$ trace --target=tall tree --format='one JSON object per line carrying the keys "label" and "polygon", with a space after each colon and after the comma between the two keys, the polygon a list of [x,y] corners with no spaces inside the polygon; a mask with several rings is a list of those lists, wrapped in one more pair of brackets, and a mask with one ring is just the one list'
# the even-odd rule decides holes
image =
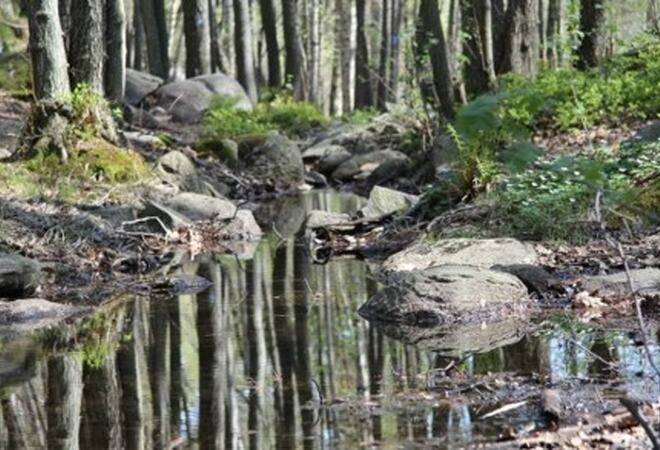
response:
{"label": "tall tree", "polygon": [[268,64],[268,84],[272,87],[280,87],[282,83],[281,67],[280,62],[280,51],[277,33],[277,16],[273,0],[259,0],[260,9],[266,44]]}
{"label": "tall tree", "polygon": [[295,98],[304,98],[306,90],[304,86],[304,71],[302,47],[300,39],[300,27],[297,0],[282,0],[282,14],[284,31],[285,57],[285,67],[286,83],[292,83]]}
{"label": "tall tree", "polygon": [[308,95],[310,101],[320,106],[321,104],[321,82],[320,78],[322,50],[321,45],[321,11],[323,7],[323,0],[308,0],[309,12],[309,25],[308,30],[309,40],[308,63],[308,81],[309,91]]}
{"label": "tall tree", "polygon": [[183,4],[184,31],[186,54],[186,76],[190,78],[198,75],[211,73],[211,30],[209,24],[210,17],[209,12],[209,0],[185,0]]}
{"label": "tall tree", "polygon": [[578,50],[578,68],[584,69],[596,66],[604,53],[606,43],[604,0],[580,0],[580,29],[582,37]]}
{"label": "tall tree", "polygon": [[355,39],[356,35],[354,30],[355,26],[355,13],[354,2],[351,0],[336,0],[336,19],[337,21],[336,32],[338,39],[340,65],[339,66],[341,82],[342,113],[349,113],[353,107],[354,87],[355,65]]}
{"label": "tall tree", "polygon": [[169,78],[168,34],[167,29],[164,0],[139,0],[146,44],[149,69],[150,73],[165,79]]}
{"label": "tall tree", "polygon": [[501,59],[502,65],[501,73],[512,72],[533,75],[537,73],[539,55],[538,10],[536,0],[509,0],[506,14],[506,25],[503,41],[503,50],[504,54]]}
{"label": "tall tree", "polygon": [[355,108],[363,108],[373,106],[373,96],[371,74],[369,63],[369,47],[366,26],[367,0],[356,0],[356,17],[357,21],[356,32],[356,55],[355,78]]}
{"label": "tall tree", "polygon": [[106,0],[106,28],[105,33],[106,49],[105,84],[105,90],[107,97],[117,101],[121,101],[123,97],[125,88],[126,48],[126,19],[124,0]]}
{"label": "tall tree", "polygon": [[[471,94],[478,94],[487,90],[489,86],[486,52],[487,48],[486,39],[493,36],[486,36],[486,9],[490,10],[490,4],[489,0],[461,0],[461,30],[464,37],[463,48],[466,59],[464,66],[464,76],[467,92]],[[485,6],[488,2],[488,8]]]}
{"label": "tall tree", "polygon": [[560,56],[559,50],[559,43],[561,35],[561,0],[548,0],[548,5],[546,33],[546,39],[548,58],[549,62],[552,67],[558,67]]}
{"label": "tall tree", "polygon": [[251,101],[256,103],[257,97],[257,92],[254,66],[252,48],[252,28],[251,24],[248,0],[234,0],[235,36],[235,43],[237,78],[246,91]]}
{"label": "tall tree", "polygon": [[399,102],[399,89],[398,87],[400,71],[401,53],[401,30],[404,14],[404,6],[405,4],[403,0],[392,0],[392,19],[390,43],[390,50],[391,54],[390,63],[390,73],[389,86],[390,98],[395,102]]}
{"label": "tall tree", "polygon": [[446,48],[446,44],[442,27],[437,0],[421,0],[419,12],[417,38],[418,59],[424,54],[428,53],[430,59],[433,76],[433,81],[438,113],[447,120],[454,119],[454,108],[450,74]]}
{"label": "tall tree", "polygon": [[104,20],[105,16],[103,0],[72,0],[71,9],[71,18],[72,22],[69,47],[69,70],[71,82],[74,87],[82,83],[88,84],[93,91],[104,94],[104,77],[105,39]]}
{"label": "tall tree", "polygon": [[59,17],[58,0],[43,0],[38,2],[34,1],[27,2],[30,33],[29,34],[29,47],[32,64],[33,86],[35,96],[39,99],[56,98],[69,92],[69,79],[67,71],[67,60]]}
{"label": "tall tree", "polygon": [[391,14],[392,4],[392,0],[382,0],[381,25],[381,36],[380,57],[378,75],[377,104],[380,109],[384,110],[389,99],[389,84],[391,53],[391,44],[392,40],[391,36],[392,18]]}

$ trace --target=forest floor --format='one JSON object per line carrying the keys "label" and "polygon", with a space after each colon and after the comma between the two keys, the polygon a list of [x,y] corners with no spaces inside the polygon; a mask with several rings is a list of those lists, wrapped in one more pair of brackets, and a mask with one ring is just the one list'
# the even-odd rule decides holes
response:
{"label": "forest floor", "polygon": [[[150,183],[139,182],[106,184],[93,179],[75,186],[82,189],[82,194],[73,200],[61,196],[67,180],[59,180],[48,187],[35,186],[30,173],[7,166],[0,175],[0,251],[15,253],[41,261],[48,276],[35,296],[56,302],[69,302],[81,305],[97,305],[108,299],[127,293],[141,295],[170,294],[179,289],[172,271],[184,260],[209,248],[231,253],[231,244],[222,240],[222,231],[204,224],[197,227],[181,228],[166,237],[129,228],[137,221],[132,211],[139,205]],[[578,245],[569,245],[553,242],[541,242],[534,244],[543,264],[566,281],[567,293],[559,302],[574,310],[583,320],[602,325],[625,316],[630,327],[636,326],[634,303],[629,295],[611,299],[577,296],[581,277],[609,270],[652,268],[660,266],[660,235],[657,228],[649,228],[637,233],[618,233],[620,248],[607,242],[594,224],[594,238]],[[602,413],[597,417],[580,414],[578,408],[570,421],[573,425],[550,431],[530,431],[522,438],[513,433],[500,436],[502,443],[491,448],[508,448],[514,443],[525,448],[550,447],[597,448],[646,446],[646,437],[636,418],[610,401],[597,407]],[[461,402],[486,390],[493,396],[500,396],[506,408],[518,408],[530,399],[552,397],[553,393],[542,387],[543,383],[533,377],[516,378],[517,394],[513,395],[499,374],[497,379],[487,376],[462,379],[460,374],[448,377],[442,375],[432,392],[443,393],[443,401]],[[553,153],[577,153],[599,140],[615,146],[635,133],[636,127],[621,126],[616,128],[597,128],[574,134],[540,138],[536,141]],[[17,139],[28,110],[25,103],[0,92],[0,145]],[[418,224],[411,227],[394,226],[377,244],[389,250],[406,245],[426,229],[428,224]],[[229,172],[222,164],[200,160],[192,151],[184,145],[179,148],[190,156],[199,170],[233,179],[247,191],[251,181]],[[472,223],[472,219],[452,211],[439,221],[448,228],[459,228]],[[149,145],[136,145],[135,149],[150,163],[160,153]],[[656,421],[660,416],[659,405],[642,408],[647,419]],[[420,398],[433,402],[441,400],[426,390],[420,392]],[[163,136],[163,130],[145,134],[152,141]],[[580,388],[570,385],[565,391]],[[404,403],[421,399],[407,398]],[[545,413],[552,415],[551,405]]]}

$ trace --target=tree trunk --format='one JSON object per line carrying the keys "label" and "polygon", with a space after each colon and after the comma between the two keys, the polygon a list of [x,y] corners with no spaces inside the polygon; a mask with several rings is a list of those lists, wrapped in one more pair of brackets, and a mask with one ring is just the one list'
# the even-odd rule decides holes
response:
{"label": "tree trunk", "polygon": [[646,17],[648,26],[650,32],[655,34],[656,36],[660,36],[660,16],[659,11],[658,4],[657,0],[648,0],[647,13]]}
{"label": "tree trunk", "polygon": [[277,34],[277,17],[275,7],[273,0],[259,0],[259,2],[266,43],[268,64],[268,85],[272,87],[277,88],[282,85],[282,81],[280,59],[280,52]]}
{"label": "tree trunk", "polygon": [[234,0],[235,36],[235,43],[237,78],[246,91],[251,101],[256,103],[257,97],[257,93],[252,48],[252,30],[249,9],[249,4],[248,0]]}
{"label": "tree trunk", "polygon": [[604,53],[606,44],[604,4],[603,0],[580,0],[580,30],[582,34],[582,38],[578,50],[578,67],[582,70],[597,66],[600,59]]}
{"label": "tree trunk", "polygon": [[57,0],[43,0],[38,2],[34,1],[28,2],[29,36],[29,46],[32,64],[33,89],[37,99],[53,99],[62,96],[70,91],[66,54],[60,24]]}
{"label": "tree trunk", "polygon": [[430,58],[433,75],[433,81],[438,113],[442,117],[447,120],[453,119],[454,115],[452,90],[448,64],[445,39],[440,19],[437,0],[421,0],[419,13],[418,48],[418,52],[427,52]]}
{"label": "tree trunk", "polygon": [[546,33],[546,40],[548,59],[551,67],[556,68],[559,64],[559,44],[561,32],[561,0],[548,0],[548,7]]}
{"label": "tree trunk", "polygon": [[506,17],[506,34],[504,40],[504,56],[502,60],[502,72],[512,72],[530,75],[535,75],[538,69],[539,49],[538,14],[537,0],[509,0]]}
{"label": "tree trunk", "polygon": [[74,88],[81,83],[86,83],[94,92],[104,94],[104,61],[105,55],[104,0],[72,0],[71,28],[69,52],[69,70],[71,83]]}
{"label": "tree trunk", "polygon": [[121,101],[124,95],[125,83],[126,51],[126,29],[124,0],[106,0],[106,48],[107,60],[105,70],[105,88],[106,96],[115,101]]}
{"label": "tree trunk", "polygon": [[356,35],[356,57],[355,80],[355,107],[359,109],[373,106],[373,97],[371,75],[369,64],[369,49],[366,25],[366,0],[356,0],[356,16],[357,20]]}
{"label": "tree trunk", "polygon": [[141,13],[146,43],[149,68],[149,72],[164,79],[169,79],[168,33],[167,30],[165,13],[164,0],[139,0],[141,7]]}
{"label": "tree trunk", "polygon": [[65,49],[69,49],[69,40],[71,24],[71,8],[72,0],[58,0],[58,7],[62,32],[64,37]]}
{"label": "tree trunk", "polygon": [[399,96],[398,87],[400,71],[401,53],[401,39],[400,35],[404,12],[404,0],[392,0],[392,26],[390,42],[390,68],[389,91],[389,98],[396,103],[399,101]]}
{"label": "tree trunk", "polygon": [[220,33],[221,53],[224,56],[223,61],[225,61],[224,66],[227,74],[235,76],[236,71],[235,67],[234,44],[233,46],[234,33],[233,0],[222,0]]}
{"label": "tree trunk", "polygon": [[211,72],[211,45],[210,41],[211,37],[209,22],[208,0],[185,0],[183,4],[184,30],[186,54],[186,77],[190,78],[199,75],[206,74]]}
{"label": "tree trunk", "polygon": [[294,97],[298,99],[304,99],[306,90],[304,84],[304,70],[302,48],[300,38],[300,29],[298,14],[298,4],[297,0],[282,0],[282,11],[284,31],[284,40],[286,53],[285,58],[285,68],[286,82],[291,84],[293,88]]}
{"label": "tree trunk", "polygon": [[134,0],[133,21],[134,40],[133,45],[133,53],[132,68],[141,72],[144,68],[144,53],[145,55],[144,46],[145,42],[144,35],[144,29],[140,4],[142,0]]}
{"label": "tree trunk", "polygon": [[309,21],[309,47],[308,60],[309,100],[318,106],[322,106],[321,89],[320,85],[321,55],[321,10],[323,6],[322,0],[308,0],[310,8]]}
{"label": "tree trunk", "polygon": [[346,114],[351,112],[353,107],[354,82],[355,66],[355,33],[354,28],[355,22],[354,5],[352,0],[336,0],[336,15],[337,25],[336,30],[340,55],[340,67],[342,107],[342,112]]}
{"label": "tree trunk", "polygon": [[392,20],[391,16],[392,0],[382,0],[381,40],[380,55],[378,77],[377,104],[380,110],[386,110],[386,104],[389,99],[389,80],[390,70],[391,48],[391,30]]}
{"label": "tree trunk", "polygon": [[461,0],[461,6],[462,34],[465,36],[463,49],[467,60],[464,66],[464,75],[467,93],[477,95],[482,93],[488,89],[488,74],[486,68],[486,60],[484,50],[485,13],[484,0]]}

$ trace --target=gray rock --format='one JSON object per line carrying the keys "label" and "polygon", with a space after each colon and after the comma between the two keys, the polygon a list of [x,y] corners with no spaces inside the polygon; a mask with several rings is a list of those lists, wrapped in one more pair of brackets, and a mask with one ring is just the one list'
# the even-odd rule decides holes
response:
{"label": "gray rock", "polygon": [[374,186],[379,184],[383,184],[401,177],[405,176],[410,169],[411,163],[409,159],[399,160],[401,159],[392,159],[384,162],[377,167],[367,176],[366,181],[369,186]]}
{"label": "gray rock", "polygon": [[379,186],[375,186],[371,191],[366,205],[361,210],[362,215],[367,218],[377,218],[391,215],[392,214],[405,211],[417,203],[419,199],[415,196],[391,189]]}
{"label": "gray rock", "polygon": [[23,333],[26,332],[31,332],[55,326],[68,318],[80,315],[89,310],[89,308],[82,307],[52,302],[41,299],[24,299],[11,302],[0,302],[0,333],[15,332]]}
{"label": "gray rock", "polygon": [[306,221],[306,228],[311,229],[321,227],[326,227],[350,222],[351,218],[349,214],[341,213],[336,213],[320,210],[313,210],[309,212]]}
{"label": "gray rock", "polygon": [[337,154],[344,154],[352,155],[344,147],[339,145],[328,143],[326,140],[320,143],[307,148],[302,153],[302,157],[305,162],[319,160],[325,157]]}
{"label": "gray rock", "polygon": [[235,216],[237,208],[232,202],[224,198],[220,198],[189,192],[184,192],[174,196],[166,201],[165,205],[185,217],[193,221],[205,221],[230,219]]}
{"label": "gray rock", "polygon": [[387,279],[387,287],[368,300],[359,310],[360,315],[366,319],[407,325],[430,326],[483,321],[499,317],[505,317],[519,310],[521,304],[528,300],[526,287],[519,279],[509,274],[479,267],[463,265],[440,265],[424,270],[394,273]]}
{"label": "gray rock", "polygon": [[547,270],[540,266],[529,264],[522,264],[502,265],[498,264],[491,267],[491,269],[508,273],[515,276],[521,280],[530,291],[538,294],[542,294],[554,291],[558,292],[562,290],[562,283],[560,279],[547,271]]}
{"label": "gray rock", "polygon": [[265,137],[255,142],[242,143],[239,147],[240,167],[259,180],[272,185],[299,185],[303,183],[304,175],[304,165],[299,151],[294,143],[282,135],[276,133],[272,133]]}
{"label": "gray rock", "polygon": [[166,154],[157,160],[155,167],[155,171],[158,177],[167,182],[178,186],[182,191],[197,192],[201,191],[201,184],[195,167],[188,157],[178,151],[171,151]]}
{"label": "gray rock", "polygon": [[0,161],[11,158],[11,157],[13,154],[9,149],[2,147],[0,147]]}
{"label": "gray rock", "polygon": [[[157,217],[170,231],[174,231],[181,227],[190,225],[190,220],[186,217],[180,214],[174,210],[153,200],[147,200],[145,203],[145,208],[138,212],[138,217],[143,218]],[[163,230],[162,226],[154,219],[153,221],[146,222],[147,227],[151,230],[158,233],[165,233],[166,230]]]}
{"label": "gray rock", "polygon": [[164,83],[164,79],[148,73],[138,71],[128,68],[126,70],[126,83],[124,97],[124,102],[133,106],[138,106],[144,99],[148,95],[153,92]]}
{"label": "gray rock", "polygon": [[482,239],[454,238],[435,241],[421,240],[404,250],[389,257],[383,265],[383,269],[390,271],[421,270],[434,266],[445,264],[463,264],[481,267],[489,268],[497,264],[505,265],[522,264],[537,264],[538,256],[532,246],[511,238]]}
{"label": "gray rock", "polygon": [[638,141],[647,142],[655,142],[660,140],[660,120],[656,120],[645,126],[640,129],[632,138],[632,142]]}
{"label": "gray rock", "polygon": [[342,181],[349,181],[360,176],[365,177],[372,173],[375,169],[385,162],[393,160],[401,162],[402,164],[408,162],[408,157],[404,154],[400,152],[391,150],[381,150],[364,154],[356,155],[339,165],[332,173],[332,178]]}
{"label": "gray rock", "polygon": [[[625,272],[620,272],[612,274],[588,277],[582,282],[582,287],[591,294],[595,293],[601,296],[624,296],[630,293],[627,276]],[[644,269],[634,269],[630,271],[631,278],[636,291],[643,295],[660,295],[660,269],[654,268],[646,268]]]}
{"label": "gray rock", "polygon": [[255,219],[253,213],[249,210],[242,209],[237,211],[234,218],[223,228],[223,232],[231,239],[250,240],[255,240],[261,237],[263,233]]}
{"label": "gray rock", "polygon": [[300,230],[304,223],[306,218],[307,210],[305,206],[305,200],[303,195],[297,195],[293,196],[282,196],[270,202],[262,203],[254,213],[257,221],[264,229],[272,230],[278,236],[286,238],[293,236]]}
{"label": "gray rock", "polygon": [[214,97],[221,96],[236,98],[237,102],[234,107],[240,110],[251,110],[253,106],[244,90],[238,81],[226,75],[219,73],[204,75],[177,82],[166,84],[157,89],[153,94],[156,100],[156,105],[161,107],[172,115],[172,119],[177,122],[191,124],[200,122],[204,114],[209,108]]}
{"label": "gray rock", "polygon": [[39,284],[41,279],[40,264],[33,260],[17,255],[0,255],[0,297],[9,298],[17,298],[31,295],[35,291]]}
{"label": "gray rock", "polygon": [[320,172],[327,175],[331,174],[335,169],[352,157],[351,153],[345,150],[343,152],[339,152],[322,157],[317,163],[317,167]]}

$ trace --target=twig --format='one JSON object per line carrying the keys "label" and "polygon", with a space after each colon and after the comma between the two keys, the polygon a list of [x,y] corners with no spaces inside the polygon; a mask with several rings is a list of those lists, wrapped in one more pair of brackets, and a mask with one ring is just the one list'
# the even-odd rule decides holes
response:
{"label": "twig", "polygon": [[625,397],[620,399],[621,404],[627,409],[640,424],[644,430],[651,441],[654,449],[660,449],[660,442],[653,429],[644,415],[640,410],[637,402],[628,397]]}
{"label": "twig", "polygon": [[125,230],[125,226],[130,225],[134,225],[147,222],[151,220],[156,221],[160,226],[165,233],[165,238],[167,239],[171,237],[173,233],[162,221],[159,217],[155,216],[146,217],[134,220],[122,222],[120,228],[120,232],[125,233],[130,235],[147,236],[151,236],[162,237],[159,235],[154,233],[142,232],[134,232]]}
{"label": "twig", "polygon": [[493,411],[489,413],[482,415],[478,420],[482,420],[493,417],[502,413],[508,412],[519,408],[527,404],[527,400],[508,404]]}

